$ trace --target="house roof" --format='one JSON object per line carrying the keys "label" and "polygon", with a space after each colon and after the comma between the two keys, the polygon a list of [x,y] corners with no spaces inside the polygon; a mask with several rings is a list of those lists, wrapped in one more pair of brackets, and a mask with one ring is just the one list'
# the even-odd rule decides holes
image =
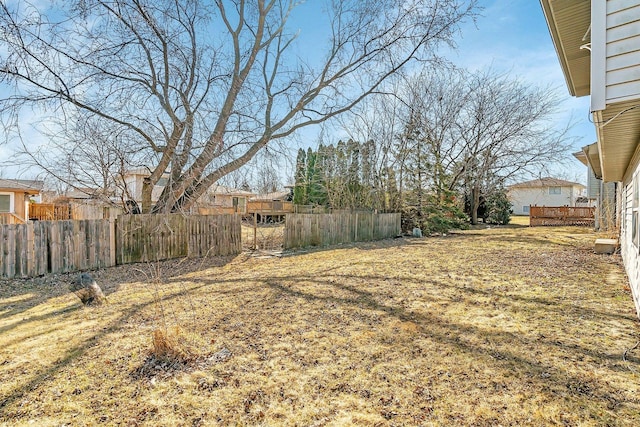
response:
{"label": "house roof", "polygon": [[[610,48],[606,38],[610,27],[619,32],[620,19],[638,20],[629,5],[637,5],[637,0],[626,2],[593,2],[585,0],[540,0],[551,36],[570,94],[574,96],[582,96],[596,93],[595,102],[593,95],[591,109],[596,126],[598,155],[597,159],[600,163],[600,176],[595,164],[596,156],[590,155],[594,172],[607,182],[622,181],[631,171],[629,167],[633,158],[640,135],[640,112],[636,91],[628,96],[606,97],[607,85],[612,86],[616,82],[606,55]],[[638,25],[627,25],[629,33],[625,33],[625,38],[631,40],[639,34]],[[630,14],[626,13],[607,15],[608,7],[628,10]],[[631,61],[623,66],[630,68],[638,63],[637,56],[628,55]],[[597,86],[591,87],[591,75],[592,67],[598,73],[593,76]],[[595,27],[591,28],[592,14]],[[592,57],[591,47],[596,54]]]}
{"label": "house roof", "polygon": [[255,195],[255,193],[243,190],[225,186],[219,185],[213,185],[210,189],[210,194],[221,195],[245,196],[249,197]]}
{"label": "house roof", "polygon": [[587,188],[583,184],[550,177],[544,177],[542,178],[528,181],[514,184],[510,186],[509,185],[509,189],[518,188],[530,188],[551,187],[549,186],[558,187],[571,187],[575,186],[583,188]]}
{"label": "house roof", "polygon": [[256,195],[250,198],[251,201],[264,201],[283,200],[287,198],[291,195],[290,191],[285,190],[285,191],[274,192]]}
{"label": "house roof", "polygon": [[34,180],[28,180],[6,179],[0,179],[0,188],[3,189],[22,191],[29,193],[38,193],[43,190],[44,185],[44,181]]}
{"label": "house roof", "polygon": [[73,199],[89,199],[94,198],[106,192],[102,189],[86,188],[76,188],[66,192],[66,197]]}
{"label": "house roof", "polygon": [[597,179],[602,179],[602,173],[598,147],[596,142],[595,143],[582,147],[582,150],[572,154],[577,159],[582,163],[593,171],[594,175]]}

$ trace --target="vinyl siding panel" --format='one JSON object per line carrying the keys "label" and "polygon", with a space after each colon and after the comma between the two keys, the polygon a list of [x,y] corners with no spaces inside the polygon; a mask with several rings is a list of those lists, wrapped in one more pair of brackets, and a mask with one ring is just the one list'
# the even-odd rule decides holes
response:
{"label": "vinyl siding panel", "polygon": [[640,5],[637,1],[621,0],[611,0],[607,2],[606,33],[606,84],[605,95],[607,104],[640,98]]}
{"label": "vinyl siding panel", "polygon": [[606,67],[607,71],[613,71],[636,66],[640,63],[640,50],[636,50],[638,51],[627,53],[629,54],[617,56],[608,57],[606,61]]}
{"label": "vinyl siding panel", "polygon": [[587,197],[593,199],[597,199],[600,192],[600,180],[597,179],[592,169],[589,166],[588,170],[587,189]]}
{"label": "vinyl siding panel", "polygon": [[[633,299],[638,316],[640,317],[640,249],[634,244],[633,227],[633,192],[639,189],[634,189],[633,180],[635,174],[629,174],[627,179],[623,183],[621,206],[622,213],[621,218],[622,225],[620,236],[620,245],[623,261],[629,281],[632,292]],[[637,162],[632,166],[636,173],[640,173],[640,168]]]}
{"label": "vinyl siding panel", "polygon": [[621,84],[611,86],[607,87],[607,102],[609,103],[622,102],[640,98],[640,80],[635,82],[629,82]]}

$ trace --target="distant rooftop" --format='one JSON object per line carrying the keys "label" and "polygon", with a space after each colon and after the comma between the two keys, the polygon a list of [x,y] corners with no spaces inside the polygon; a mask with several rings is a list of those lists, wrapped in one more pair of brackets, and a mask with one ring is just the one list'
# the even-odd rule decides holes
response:
{"label": "distant rooftop", "polygon": [[578,183],[550,177],[543,177],[543,178],[532,180],[514,184],[509,186],[509,188],[528,188],[551,187],[549,186],[558,187],[577,186],[583,188],[587,188],[582,184]]}
{"label": "distant rooftop", "polygon": [[29,192],[40,192],[44,186],[44,182],[39,180],[29,180],[7,179],[0,179],[0,188],[4,189],[21,190]]}

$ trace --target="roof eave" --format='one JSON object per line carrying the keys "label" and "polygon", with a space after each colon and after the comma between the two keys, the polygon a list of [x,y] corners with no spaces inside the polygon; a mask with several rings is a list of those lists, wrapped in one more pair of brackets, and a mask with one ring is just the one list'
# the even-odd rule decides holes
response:
{"label": "roof eave", "polygon": [[[585,51],[584,55],[580,54],[581,46],[571,43],[571,46],[566,46],[563,38],[559,29],[576,28],[584,28],[585,33],[590,25],[590,12],[588,15],[589,19],[586,19],[584,14],[572,14],[561,22],[558,22],[558,18],[554,13],[554,8],[550,5],[554,0],[540,0],[541,5],[554,47],[556,51],[569,93],[573,96],[578,97],[590,95],[590,70],[586,70],[581,66],[577,64],[571,65],[569,58],[568,52],[572,52],[574,63],[577,56],[581,57],[589,54]],[[576,3],[571,6],[581,8],[583,12],[590,11],[590,1]],[[575,39],[569,38],[575,42]]]}

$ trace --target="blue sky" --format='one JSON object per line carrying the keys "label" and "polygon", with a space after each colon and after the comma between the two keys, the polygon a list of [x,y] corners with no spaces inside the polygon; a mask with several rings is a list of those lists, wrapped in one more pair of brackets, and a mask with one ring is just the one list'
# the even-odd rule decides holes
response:
{"label": "blue sky", "polygon": [[[546,23],[539,0],[479,0],[479,6],[483,9],[475,23],[471,22],[464,24],[454,49],[447,49],[442,52],[448,59],[457,65],[471,71],[491,69],[511,76],[525,82],[543,87],[552,86],[563,100],[562,110],[556,119],[556,126],[563,128],[570,122],[574,124],[570,136],[576,138],[573,152],[579,151],[581,147],[596,141],[595,129],[590,120],[588,97],[576,98],[570,96],[565,81]],[[320,1],[308,0],[299,10],[299,15],[293,15],[301,24],[301,37],[304,46],[310,40],[321,39],[322,15]],[[570,155],[563,164],[550,165],[553,174],[560,178],[586,183],[586,167]],[[303,138],[316,142],[317,129],[306,129]],[[296,52],[303,58],[308,57],[314,49],[309,52]]]}
{"label": "blue sky", "polygon": [[[596,141],[595,128],[590,121],[589,106],[589,97],[575,98],[570,96],[565,81],[544,17],[539,1],[535,0],[481,0],[480,4],[484,9],[476,24],[468,23],[462,29],[462,38],[458,40],[458,48],[448,53],[447,57],[459,66],[472,70],[484,69],[490,67],[501,72],[505,72],[533,85],[545,86],[550,85],[557,88],[559,94],[564,100],[562,113],[557,116],[557,126],[562,127],[571,121],[575,124],[570,135],[576,137],[575,151]],[[554,169],[561,178],[586,183],[586,167],[572,157],[563,165],[557,165]]]}
{"label": "blue sky", "polygon": [[[595,141],[595,130],[589,119],[589,97],[573,98],[568,93],[563,76],[544,18],[540,4],[537,0],[480,0],[480,4],[484,9],[476,23],[464,24],[456,49],[445,51],[447,58],[459,66],[472,70],[479,70],[488,68],[507,73],[533,85],[554,86],[565,100],[562,113],[557,116],[557,126],[563,127],[570,121],[576,123],[571,134],[577,138],[574,151]],[[301,38],[315,43],[322,39],[323,18],[321,2],[317,0],[310,0],[293,14],[301,26]],[[586,168],[575,159],[571,158],[565,164],[554,167],[559,177],[582,182],[586,181]],[[0,162],[9,156],[9,147],[0,146]],[[314,48],[306,52],[295,52],[302,57],[313,55]],[[310,136],[320,131],[310,129],[305,134]],[[7,176],[13,172],[12,168],[6,168],[3,172]]]}

